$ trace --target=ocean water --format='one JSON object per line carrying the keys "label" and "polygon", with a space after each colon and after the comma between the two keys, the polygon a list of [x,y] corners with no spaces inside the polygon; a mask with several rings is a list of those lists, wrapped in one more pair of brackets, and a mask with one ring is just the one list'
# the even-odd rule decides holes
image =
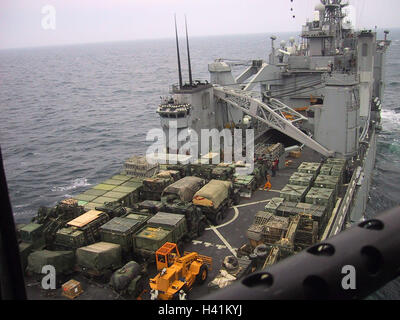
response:
{"label": "ocean water", "polygon": [[[161,96],[168,95],[170,85],[177,82],[175,43],[173,39],[94,44],[56,47],[0,50],[0,140],[14,215],[17,222],[26,222],[34,216],[40,206],[51,206],[61,199],[75,195],[111,176],[120,170],[125,159],[134,154],[142,154],[151,143],[146,141],[146,134],[150,129],[159,127],[159,120],[155,111]],[[367,216],[373,216],[384,210],[399,204],[400,158],[400,67],[400,30],[390,34],[393,43],[388,53],[385,100],[382,113],[383,131],[379,136],[377,159]],[[270,45],[269,34],[254,35],[201,37],[191,39],[191,53],[194,79],[209,79],[207,64],[218,58],[241,60],[256,59],[267,59]],[[399,298],[400,286],[398,282],[394,282],[376,294],[376,298]],[[184,78],[188,79],[186,65],[186,53],[182,39],[181,50]],[[287,40],[293,34],[278,34],[279,38]],[[234,67],[236,74],[245,67]]]}

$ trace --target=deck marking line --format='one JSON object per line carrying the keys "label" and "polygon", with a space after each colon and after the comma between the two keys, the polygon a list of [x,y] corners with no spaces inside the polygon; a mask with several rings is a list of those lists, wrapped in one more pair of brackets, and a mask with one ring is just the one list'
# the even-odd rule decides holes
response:
{"label": "deck marking line", "polygon": [[214,226],[210,225],[210,227],[221,240],[231,252],[235,257],[237,257],[237,253],[236,252],[227,241],[221,234]]}
{"label": "deck marking line", "polygon": [[[214,228],[218,229],[226,226],[227,225],[228,225],[237,219],[239,215],[239,209],[238,211],[237,207],[233,207],[235,213],[233,218],[229,221],[216,227],[214,225]],[[211,228],[207,228],[204,230],[211,230]]]}

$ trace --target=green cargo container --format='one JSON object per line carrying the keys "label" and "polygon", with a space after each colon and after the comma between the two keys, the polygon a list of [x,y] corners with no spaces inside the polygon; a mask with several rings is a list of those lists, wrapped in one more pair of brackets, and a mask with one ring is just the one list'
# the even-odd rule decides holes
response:
{"label": "green cargo container", "polygon": [[289,184],[292,185],[307,186],[305,187],[311,186],[312,182],[314,178],[314,175],[309,173],[296,172],[290,177],[289,182]]}
{"label": "green cargo container", "polygon": [[[126,218],[116,217],[111,220],[99,228],[102,241],[121,245],[124,256],[129,256],[132,254],[133,242],[133,237],[134,233],[146,223],[146,219],[137,220],[130,218]],[[147,217],[148,220],[151,217]]]}
{"label": "green cargo container", "polygon": [[31,253],[28,257],[28,265],[27,270],[32,273],[38,274],[42,274],[42,270],[43,266],[49,265],[54,266],[57,274],[68,274],[73,272],[74,263],[75,259],[73,251],[59,251],[39,250]]}
{"label": "green cargo container", "polygon": [[100,190],[109,191],[113,190],[116,186],[115,185],[99,184],[94,187],[91,189]]}
{"label": "green cargo container", "polygon": [[99,242],[88,246],[77,249],[76,254],[77,266],[85,273],[94,275],[99,276],[110,270],[115,270],[122,266],[121,246],[117,244],[104,242]]}
{"label": "green cargo container", "polygon": [[79,200],[78,202],[78,206],[84,206],[89,203],[86,201]]}
{"label": "green cargo container", "polygon": [[308,186],[304,186],[292,185],[288,184],[281,190],[280,194],[280,198],[284,198],[286,201],[297,202],[303,202],[306,195],[309,189],[309,187]]}
{"label": "green cargo container", "polygon": [[186,220],[184,215],[159,212],[147,221],[147,223],[134,237],[134,250],[139,254],[145,257],[150,257],[166,242],[179,243],[187,233],[187,227]]}
{"label": "green cargo container", "polygon": [[63,228],[57,231],[54,244],[58,248],[70,249],[74,250],[80,247],[84,246],[88,244],[86,240],[84,231],[76,229],[75,227],[66,227],[68,228]]}
{"label": "green cargo container", "polygon": [[284,198],[272,198],[267,204],[265,207],[265,211],[274,214],[276,214],[278,206],[284,202]]}
{"label": "green cargo container", "polygon": [[106,193],[105,192],[104,197],[112,198],[116,200],[113,201],[121,201],[126,197],[130,195],[130,193],[122,192],[120,192],[110,191]]}
{"label": "green cargo container", "polygon": [[306,203],[312,204],[316,204],[326,206],[329,208],[332,208],[334,201],[335,191],[334,189],[318,188],[312,187],[306,196]]}
{"label": "green cargo container", "polygon": [[34,249],[38,249],[44,247],[45,243],[44,226],[41,224],[34,223],[30,223],[26,225],[19,229],[20,236],[22,241],[27,243],[31,243],[32,244]]}
{"label": "green cargo container", "polygon": [[103,195],[107,192],[106,190],[90,189],[86,191],[82,194],[91,195],[98,196],[98,197]]}

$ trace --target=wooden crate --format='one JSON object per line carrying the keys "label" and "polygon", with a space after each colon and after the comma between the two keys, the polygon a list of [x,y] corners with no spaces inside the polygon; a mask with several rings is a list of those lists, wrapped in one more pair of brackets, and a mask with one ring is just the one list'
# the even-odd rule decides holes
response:
{"label": "wooden crate", "polygon": [[62,285],[62,294],[68,298],[71,299],[77,298],[76,297],[83,293],[81,283],[73,279],[70,280]]}

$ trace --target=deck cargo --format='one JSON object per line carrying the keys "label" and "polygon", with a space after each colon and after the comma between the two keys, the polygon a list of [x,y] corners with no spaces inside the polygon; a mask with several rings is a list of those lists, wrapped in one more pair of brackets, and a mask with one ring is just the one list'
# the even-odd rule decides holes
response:
{"label": "deck cargo", "polygon": [[318,175],[319,171],[320,173],[321,163],[305,162],[304,162],[299,166],[298,171],[298,172],[303,173],[308,173],[313,175],[314,177],[314,178]]}
{"label": "deck cargo", "polygon": [[284,202],[284,198],[272,198],[267,204],[265,207],[265,211],[270,213],[275,214],[277,213],[277,208]]}
{"label": "deck cargo", "polygon": [[106,242],[98,242],[88,246],[82,247],[77,249],[76,254],[76,262],[78,269],[86,273],[98,276],[102,275],[103,273],[107,271],[116,269],[122,266],[121,247],[119,244],[110,243]]}
{"label": "deck cargo", "polygon": [[280,198],[284,198],[286,201],[297,202],[303,202],[306,195],[309,189],[309,187],[307,186],[303,186],[293,185],[287,184],[280,192]]}
{"label": "deck cargo", "polygon": [[133,236],[136,231],[143,226],[150,217],[148,215],[147,219],[136,220],[131,218],[126,218],[116,217],[101,226],[99,230],[101,239],[104,242],[113,243],[121,245],[122,253],[124,257],[128,257],[132,256],[133,252]]}
{"label": "deck cargo", "polygon": [[309,173],[306,173],[296,172],[290,177],[289,182],[290,185],[307,186],[305,187],[311,186],[312,183],[314,179],[314,175]]}
{"label": "deck cargo", "polygon": [[43,266],[50,265],[54,267],[57,274],[67,274],[72,272],[75,260],[75,257],[73,251],[59,251],[39,250],[31,253],[28,257],[28,264],[27,271],[36,274],[42,274],[42,270]]}

